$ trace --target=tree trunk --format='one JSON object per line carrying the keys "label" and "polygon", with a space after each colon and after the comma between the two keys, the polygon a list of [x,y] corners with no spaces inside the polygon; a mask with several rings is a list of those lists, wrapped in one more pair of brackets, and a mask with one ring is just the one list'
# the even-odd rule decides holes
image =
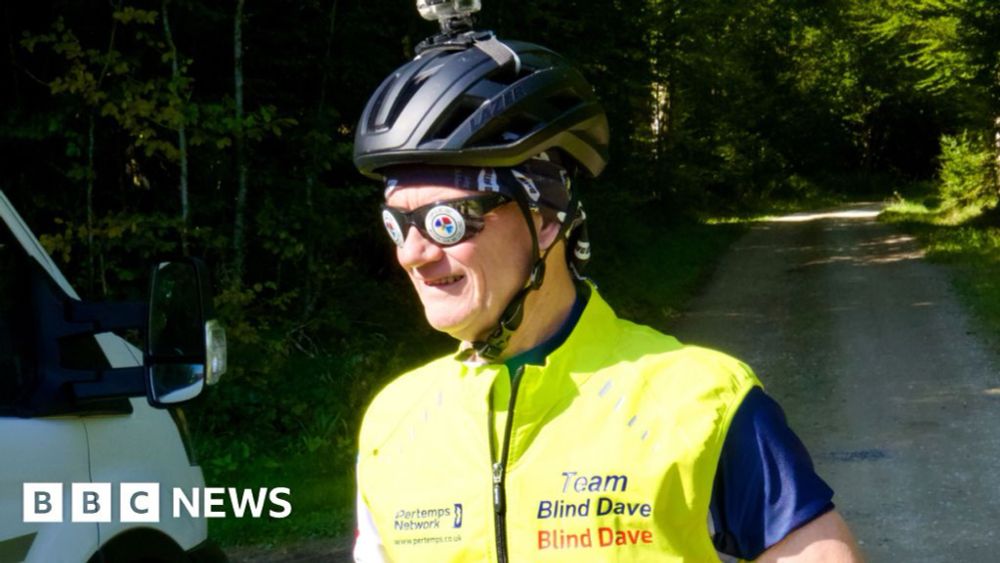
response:
{"label": "tree trunk", "polygon": [[[319,98],[316,109],[315,118],[316,126],[320,125],[325,104],[327,90],[328,76],[326,64],[331,55],[332,49],[332,40],[335,29],[336,13],[338,0],[333,0],[330,7],[328,32],[326,39],[326,44],[324,56],[321,62],[321,74]],[[313,166],[307,178],[306,187],[306,202],[310,208],[313,204],[313,191],[317,178],[319,165],[317,156],[315,150],[313,152]]]}
{"label": "tree trunk", "polygon": [[86,189],[85,199],[87,235],[88,269],[87,279],[88,289],[88,295],[92,297],[95,279],[95,252],[93,238],[94,225],[93,194],[96,175],[94,164],[95,140],[95,120],[94,109],[89,114],[87,141],[87,156]]}
{"label": "tree trunk", "polygon": [[996,116],[993,121],[994,135],[994,168],[995,182],[994,189],[1000,194],[1000,116]]}
{"label": "tree trunk", "polygon": [[[304,320],[312,314],[320,292],[316,276],[314,271],[315,267],[317,250],[316,237],[307,236],[306,245],[306,274],[304,282],[304,290],[302,316]],[[336,15],[338,0],[332,0],[329,15],[329,24],[324,57],[321,63],[321,74],[319,98],[316,109],[315,119],[316,127],[321,125],[324,113],[328,81],[327,63],[332,53],[332,46],[336,20]],[[313,203],[314,187],[318,180],[320,166],[318,154],[313,150],[312,166],[306,179],[306,202],[308,209],[312,209]],[[307,226],[312,227],[312,222],[308,222]],[[310,218],[314,218],[314,214],[310,214]]]}
{"label": "tree trunk", "polygon": [[[86,205],[87,244],[88,254],[88,273],[87,277],[88,295],[93,296],[95,280],[97,273],[96,261],[97,257],[94,246],[94,213],[93,196],[96,179],[96,171],[94,163],[96,117],[98,108],[94,107],[89,110],[87,141]],[[117,20],[112,18],[107,50],[109,56],[113,52],[117,29]],[[108,71],[111,57],[108,56],[105,63],[97,76],[95,89],[99,90]],[[104,274],[104,265],[103,254],[101,254],[100,272],[102,284],[102,295],[107,296],[107,287]],[[121,10],[121,1],[112,4],[113,12]]]}
{"label": "tree trunk", "polygon": [[242,43],[242,24],[245,0],[237,0],[234,22],[234,89],[236,128],[235,135],[235,142],[237,165],[237,195],[234,222],[233,249],[233,279],[238,284],[242,284],[245,254],[244,231],[247,200],[247,167],[245,154],[243,83],[242,58],[243,54]]}
{"label": "tree trunk", "polygon": [[[188,158],[186,128],[186,118],[182,116],[178,129],[178,148],[180,165],[179,192],[181,207],[181,241],[184,254],[188,253],[187,235],[189,218],[188,169]],[[162,0],[162,18],[165,38],[171,55],[173,88],[172,86],[172,94],[177,97],[181,96],[177,89],[181,77],[178,60],[179,54],[173,38],[169,22],[168,9],[169,0]]]}

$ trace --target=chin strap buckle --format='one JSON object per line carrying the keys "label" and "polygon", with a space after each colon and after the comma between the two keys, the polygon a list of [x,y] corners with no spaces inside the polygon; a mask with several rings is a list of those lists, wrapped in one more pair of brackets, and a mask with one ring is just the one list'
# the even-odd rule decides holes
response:
{"label": "chin strap buckle", "polygon": [[536,261],[533,267],[529,277],[527,286],[532,290],[538,290],[544,281],[545,271],[545,262],[543,258]]}
{"label": "chin strap buckle", "polygon": [[491,362],[497,360],[505,350],[511,338],[523,320],[524,302],[530,289],[526,287],[519,292],[504,311],[500,318],[498,325],[488,336],[485,340],[473,342],[473,349],[480,358]]}

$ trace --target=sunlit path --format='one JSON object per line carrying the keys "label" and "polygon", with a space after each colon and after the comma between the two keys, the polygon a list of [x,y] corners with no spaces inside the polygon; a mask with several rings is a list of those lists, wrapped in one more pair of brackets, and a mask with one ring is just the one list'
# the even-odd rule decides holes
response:
{"label": "sunlit path", "polygon": [[756,225],[727,255],[709,286],[670,329],[683,340],[723,349],[750,363],[784,407],[792,425],[805,440],[822,475],[835,487],[837,508],[846,516],[871,561],[993,561],[1000,550],[1000,493],[995,466],[1000,457],[997,411],[1000,407],[1000,363],[957,300],[942,268],[927,263],[914,240],[876,221],[877,206],[861,205],[837,210],[792,215]]}

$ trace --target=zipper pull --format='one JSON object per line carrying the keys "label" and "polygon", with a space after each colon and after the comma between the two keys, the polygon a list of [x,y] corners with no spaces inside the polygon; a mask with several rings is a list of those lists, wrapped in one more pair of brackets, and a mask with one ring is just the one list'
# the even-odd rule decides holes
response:
{"label": "zipper pull", "polygon": [[497,514],[503,514],[504,510],[503,481],[503,464],[498,462],[493,464],[493,493],[494,509]]}

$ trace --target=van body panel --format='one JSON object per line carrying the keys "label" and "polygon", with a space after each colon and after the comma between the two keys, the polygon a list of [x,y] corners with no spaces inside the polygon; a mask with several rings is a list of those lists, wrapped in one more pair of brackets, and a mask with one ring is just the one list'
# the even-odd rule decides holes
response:
{"label": "van body panel", "polygon": [[[83,423],[76,417],[62,417],[27,419],[0,416],[0,449],[6,461],[0,466],[0,542],[31,534],[36,534],[30,541],[30,547],[24,560],[30,563],[50,563],[54,561],[84,561],[97,547],[97,524],[70,522],[70,508],[71,482],[90,482],[86,430]],[[23,523],[23,486],[25,482],[58,483],[62,485],[63,523]]]}
{"label": "van body panel", "polygon": [[[112,482],[116,515],[119,501],[117,483],[160,483],[160,523],[120,523],[116,517],[111,523],[100,523],[99,528],[102,543],[130,528],[139,527],[154,527],[168,535],[185,550],[192,548],[206,538],[206,520],[192,518],[182,509],[180,518],[174,518],[172,513],[173,487],[181,488],[189,498],[193,488],[204,489],[204,481],[200,467],[190,465],[180,434],[168,411],[151,408],[144,399],[131,399],[134,412],[129,415],[92,417],[84,419],[90,443],[91,475],[94,482]],[[142,459],[144,463],[134,463],[136,458]],[[121,452],[130,452],[125,457]]]}

